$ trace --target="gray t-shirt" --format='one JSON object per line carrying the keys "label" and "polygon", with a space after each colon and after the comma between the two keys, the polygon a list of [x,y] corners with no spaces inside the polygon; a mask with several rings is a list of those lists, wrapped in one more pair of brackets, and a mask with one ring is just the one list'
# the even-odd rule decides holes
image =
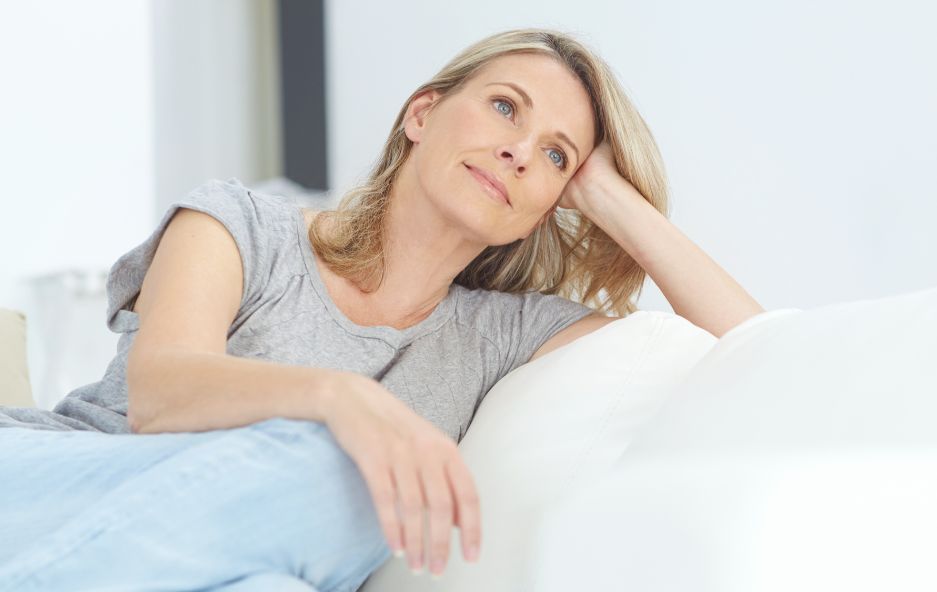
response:
{"label": "gray t-shirt", "polygon": [[138,315],[131,311],[162,234],[179,207],[205,212],[220,221],[233,236],[242,257],[244,277],[242,302],[227,337],[227,354],[289,365],[340,369],[372,377],[400,399],[455,440],[462,440],[480,400],[499,379],[526,362],[547,339],[594,310],[561,297],[532,292],[517,294],[467,289],[455,284],[430,316],[411,328],[400,330],[384,326],[357,326],[332,303],[319,274],[300,208],[280,198],[258,195],[233,178],[226,183],[211,180],[171,206],[150,238],[115,262],[107,279],[107,328],[121,334],[116,355],[101,381],[74,390],[51,411],[16,407],[0,407],[0,425],[53,430],[92,430],[110,433],[131,433],[126,417],[128,402],[126,367],[129,350],[138,329]]}

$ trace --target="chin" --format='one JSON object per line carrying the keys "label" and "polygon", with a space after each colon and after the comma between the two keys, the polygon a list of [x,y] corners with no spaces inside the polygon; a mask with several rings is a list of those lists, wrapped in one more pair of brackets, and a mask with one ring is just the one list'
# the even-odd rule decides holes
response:
{"label": "chin", "polygon": [[514,241],[518,238],[505,223],[505,211],[499,211],[497,207],[488,207],[484,200],[490,201],[492,205],[498,205],[486,195],[476,196],[465,196],[468,198],[458,201],[461,207],[451,208],[446,213],[446,217],[453,225],[463,229],[464,236],[470,240],[490,246],[506,244]]}

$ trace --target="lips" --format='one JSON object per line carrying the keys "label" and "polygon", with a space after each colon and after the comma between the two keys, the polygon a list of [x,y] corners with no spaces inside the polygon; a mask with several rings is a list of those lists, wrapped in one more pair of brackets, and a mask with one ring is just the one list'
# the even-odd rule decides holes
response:
{"label": "lips", "polygon": [[510,206],[511,204],[508,191],[505,184],[493,173],[486,169],[465,164],[466,167],[482,188],[494,198],[505,203]]}

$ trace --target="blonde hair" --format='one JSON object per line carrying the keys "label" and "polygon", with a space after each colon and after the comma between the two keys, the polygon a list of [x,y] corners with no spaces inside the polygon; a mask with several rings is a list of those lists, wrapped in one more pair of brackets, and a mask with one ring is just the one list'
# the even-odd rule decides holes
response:
{"label": "blonde hair", "polygon": [[[392,189],[413,144],[404,132],[404,122],[410,102],[418,95],[431,89],[440,93],[440,100],[460,89],[465,82],[493,59],[515,53],[537,53],[552,57],[572,70],[589,93],[595,118],[596,145],[608,139],[618,171],[662,214],[669,215],[669,192],[662,158],[652,135],[607,64],[579,41],[564,33],[536,28],[503,32],[477,42],[460,53],[433,78],[414,92],[401,110],[379,158],[365,181],[345,195],[336,209],[316,215],[308,234],[317,255],[333,272],[354,282],[362,290],[372,292],[382,284],[384,269],[382,229]],[[612,238],[578,211],[560,209],[526,238],[504,245],[486,247],[453,281],[467,288],[519,293],[534,290],[575,300],[606,314],[625,316],[634,311],[645,279],[645,272]],[[331,224],[327,233],[321,224],[326,220]]]}

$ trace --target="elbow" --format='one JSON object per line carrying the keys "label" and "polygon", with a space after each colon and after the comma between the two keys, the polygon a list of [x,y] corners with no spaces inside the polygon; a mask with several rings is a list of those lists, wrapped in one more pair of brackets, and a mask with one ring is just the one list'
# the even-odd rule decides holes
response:
{"label": "elbow", "polygon": [[142,396],[140,392],[131,386],[132,382],[128,372],[127,386],[129,395],[128,406],[126,415],[130,430],[135,434],[139,434],[154,433],[148,428],[152,423],[152,415],[146,411],[145,406],[141,401]]}
{"label": "elbow", "polygon": [[137,392],[136,395],[130,389],[128,380],[128,390],[130,390],[130,395],[127,413],[126,415],[131,432],[135,434],[153,434],[168,431],[160,427],[159,414],[154,410],[152,405],[147,403],[141,393]]}
{"label": "elbow", "polygon": [[138,352],[134,352],[132,347],[126,366],[126,383],[128,395],[128,406],[126,415],[130,430],[136,434],[143,434],[158,433],[152,428],[156,414],[150,401],[149,386],[153,382],[149,376],[149,365],[145,360],[141,360]]}
{"label": "elbow", "polygon": [[732,317],[725,320],[716,326],[711,328],[707,327],[703,327],[716,337],[720,339],[727,333],[751,318],[765,312],[763,308],[753,301],[751,306],[746,310],[740,312]]}
{"label": "elbow", "polygon": [[140,419],[131,412],[132,411],[128,408],[127,418],[130,429],[132,433],[137,434],[143,434],[147,433],[143,428],[144,425]]}
{"label": "elbow", "polygon": [[136,406],[131,403],[128,407],[127,416],[129,427],[132,433],[137,434],[141,434],[154,433],[149,430],[150,422],[146,420],[144,416],[138,410],[138,406]]}

